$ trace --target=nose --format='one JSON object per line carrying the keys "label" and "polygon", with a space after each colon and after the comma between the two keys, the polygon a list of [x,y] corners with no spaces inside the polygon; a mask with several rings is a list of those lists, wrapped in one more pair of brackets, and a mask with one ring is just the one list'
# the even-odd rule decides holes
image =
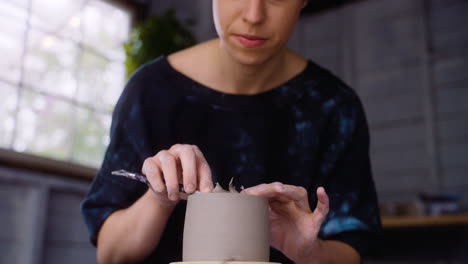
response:
{"label": "nose", "polygon": [[265,0],[248,0],[244,1],[246,2],[244,9],[243,16],[243,20],[248,23],[253,24],[258,24],[262,23],[265,18],[264,1]]}

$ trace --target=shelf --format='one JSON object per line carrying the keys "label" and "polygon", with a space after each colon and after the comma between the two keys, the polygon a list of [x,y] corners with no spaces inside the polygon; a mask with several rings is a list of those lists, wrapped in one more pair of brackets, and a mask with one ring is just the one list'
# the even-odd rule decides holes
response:
{"label": "shelf", "polygon": [[382,223],[384,228],[395,228],[418,227],[445,226],[468,226],[468,213],[462,213],[464,214],[459,214],[436,216],[402,216],[386,217],[382,217]]}
{"label": "shelf", "polygon": [[70,162],[51,159],[30,154],[17,152],[8,149],[0,148],[0,164],[12,167],[42,172],[57,175],[64,177],[69,177],[82,180],[91,181],[97,173],[97,169]]}

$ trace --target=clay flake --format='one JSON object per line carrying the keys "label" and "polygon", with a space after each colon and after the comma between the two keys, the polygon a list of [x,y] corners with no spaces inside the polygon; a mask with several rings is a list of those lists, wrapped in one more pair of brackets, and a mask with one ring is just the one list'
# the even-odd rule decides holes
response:
{"label": "clay flake", "polygon": [[[231,178],[229,185],[229,191],[225,190],[219,183],[216,183],[215,187],[212,191],[212,193],[239,193],[233,183],[233,179],[235,178]],[[245,187],[241,186],[241,190],[245,189],[243,188]]]}

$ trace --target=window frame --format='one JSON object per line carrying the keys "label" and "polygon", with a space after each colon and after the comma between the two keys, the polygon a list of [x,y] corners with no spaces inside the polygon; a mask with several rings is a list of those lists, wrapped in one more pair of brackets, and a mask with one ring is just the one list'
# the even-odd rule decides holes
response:
{"label": "window frame", "polygon": [[[13,114],[14,121],[14,126],[11,135],[11,140],[7,144],[8,148],[0,147],[0,166],[12,167],[16,168],[43,172],[64,177],[69,177],[77,179],[91,180],[97,174],[97,168],[84,164],[78,163],[72,160],[71,154],[67,155],[63,160],[56,159],[31,153],[27,153],[19,152],[14,149],[14,139],[17,135],[18,125],[18,117],[21,101],[21,95],[25,89],[37,94],[55,97],[71,106],[78,106],[88,109],[87,103],[77,102],[76,97],[71,98],[47,93],[36,87],[29,87],[24,81],[24,64],[27,47],[28,35],[32,28],[30,21],[31,6],[32,1],[29,0],[26,7],[27,16],[25,24],[23,45],[26,45],[22,50],[20,58],[21,58],[20,75],[17,81],[12,81],[2,77],[1,81],[7,85],[12,86],[17,94],[16,103]],[[107,0],[99,0],[124,10],[129,14],[130,21],[129,30],[137,23],[144,20],[149,15],[148,11],[149,2],[142,3],[130,0],[117,0],[113,1]],[[94,113],[110,115],[113,114],[91,107]],[[73,141],[69,147],[69,152],[73,153]],[[73,125],[76,125],[77,117],[74,117]],[[79,49],[86,49],[84,46]],[[73,135],[76,131],[71,131]]]}

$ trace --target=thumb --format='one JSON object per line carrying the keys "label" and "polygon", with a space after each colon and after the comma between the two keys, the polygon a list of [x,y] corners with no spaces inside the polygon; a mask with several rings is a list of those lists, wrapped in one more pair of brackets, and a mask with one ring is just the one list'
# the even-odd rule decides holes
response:
{"label": "thumb", "polygon": [[329,211],[329,198],[325,191],[324,187],[319,187],[317,190],[317,206],[313,213],[316,222],[320,225],[322,224],[326,217]]}

